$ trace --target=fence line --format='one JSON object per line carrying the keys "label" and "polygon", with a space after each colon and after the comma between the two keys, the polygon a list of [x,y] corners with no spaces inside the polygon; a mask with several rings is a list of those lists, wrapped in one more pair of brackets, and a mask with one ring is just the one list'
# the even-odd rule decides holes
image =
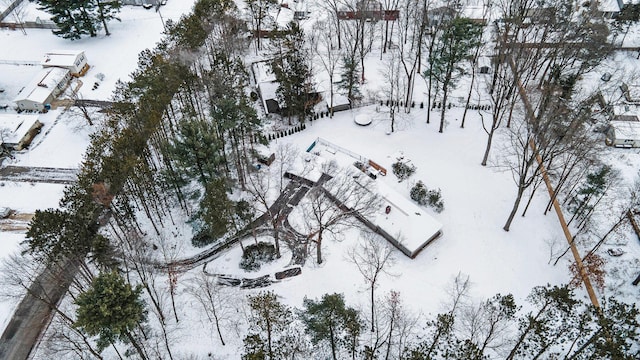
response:
{"label": "fence line", "polygon": [[0,64],[7,65],[22,65],[35,66],[39,66],[41,62],[37,61],[17,60],[0,60]]}
{"label": "fence line", "polygon": [[54,30],[59,28],[55,23],[47,21],[45,22],[41,22],[27,21],[19,23],[13,22],[0,22],[0,28],[8,28],[13,30],[26,28],[37,29],[50,29]]}
{"label": "fence line", "polygon": [[351,151],[340,146],[330,142],[322,138],[318,137],[315,142],[321,144],[339,151],[344,153],[350,156],[355,159],[360,161],[364,163],[368,162],[368,159],[363,157],[360,155]]}

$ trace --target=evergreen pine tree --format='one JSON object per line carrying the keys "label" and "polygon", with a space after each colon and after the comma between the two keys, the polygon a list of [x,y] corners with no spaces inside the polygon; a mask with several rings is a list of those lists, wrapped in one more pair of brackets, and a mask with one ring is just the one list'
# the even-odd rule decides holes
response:
{"label": "evergreen pine tree", "polygon": [[102,350],[117,340],[133,344],[144,359],[144,354],[131,333],[138,325],[146,320],[146,314],[144,302],[140,298],[142,287],[132,288],[117,272],[110,272],[101,274],[92,281],[91,288],[77,297],[75,301],[77,307],[77,319],[73,326],[92,336],[98,336],[98,348]]}
{"label": "evergreen pine tree", "polygon": [[102,26],[105,30],[106,35],[110,35],[107,25],[107,22],[111,20],[120,20],[117,16],[121,6],[120,2],[115,0],[110,1],[96,0],[38,0],[39,9],[47,12],[52,15],[52,21],[57,25],[58,29],[51,31],[56,35],[66,39],[76,40],[81,38],[86,35],[93,37],[97,36],[97,30]]}
{"label": "evergreen pine tree", "polygon": [[463,17],[459,17],[447,24],[433,52],[430,53],[429,60],[431,64],[430,68],[425,73],[425,77],[434,77],[440,85],[443,92],[441,118],[439,132],[443,132],[445,115],[448,103],[448,96],[451,88],[455,87],[457,79],[464,73],[464,69],[460,65],[461,62],[470,56],[470,51],[479,45],[481,39],[482,27],[471,20]]}
{"label": "evergreen pine tree", "polygon": [[299,314],[313,343],[328,342],[330,346],[332,354],[332,358],[335,360],[339,358],[338,354],[344,344],[351,344],[348,349],[352,352],[355,348],[355,342],[362,328],[362,324],[358,311],[345,305],[344,299],[342,294],[333,293],[335,294],[325,294],[320,301],[304,298],[304,310]]}
{"label": "evergreen pine tree", "polygon": [[285,333],[293,318],[291,310],[279,301],[275,293],[270,291],[247,297],[252,312],[251,321],[251,332],[244,338],[245,348],[245,353],[242,358],[245,360],[262,359],[274,360],[284,358],[288,355],[282,352],[282,343],[278,341]]}
{"label": "evergreen pine tree", "polygon": [[98,13],[98,18],[101,23],[106,35],[108,36],[111,34],[108,28],[107,23],[108,21],[113,20],[121,21],[117,15],[120,11],[121,5],[120,1],[116,0],[108,1],[96,0],[97,4],[96,2]]}
{"label": "evergreen pine tree", "polygon": [[307,115],[311,113],[312,104],[314,100],[311,96],[312,91],[313,92],[311,80],[311,71],[308,63],[309,59],[309,54],[306,48],[304,33],[297,23],[291,22],[287,27],[285,36],[279,45],[274,59],[271,64],[272,69],[279,84],[276,94],[279,102],[283,105],[287,117],[296,116],[302,123]]}
{"label": "evergreen pine tree", "polygon": [[348,57],[344,57],[342,61],[342,67],[341,80],[337,84],[340,89],[346,91],[348,99],[352,102],[360,98],[359,81],[360,76],[359,71],[359,67],[357,62],[354,58]]}
{"label": "evergreen pine tree", "polygon": [[39,9],[47,12],[52,15],[51,19],[59,28],[51,31],[56,35],[66,39],[76,40],[89,33],[83,24],[78,11],[78,2],[71,0],[38,0]]}

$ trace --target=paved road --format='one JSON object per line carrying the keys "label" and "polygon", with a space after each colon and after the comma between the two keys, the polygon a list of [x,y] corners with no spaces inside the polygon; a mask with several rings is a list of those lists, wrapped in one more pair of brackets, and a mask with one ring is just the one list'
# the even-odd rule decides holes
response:
{"label": "paved road", "polygon": [[52,313],[52,309],[48,304],[58,304],[68,289],[78,269],[78,262],[67,260],[50,267],[41,273],[29,287],[27,295],[23,297],[0,339],[0,359],[13,360],[28,359],[33,347],[39,340],[42,331],[50,320]]}

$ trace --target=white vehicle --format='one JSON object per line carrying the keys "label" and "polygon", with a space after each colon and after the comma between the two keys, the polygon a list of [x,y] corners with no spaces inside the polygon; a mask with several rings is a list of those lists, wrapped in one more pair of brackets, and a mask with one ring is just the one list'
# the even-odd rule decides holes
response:
{"label": "white vehicle", "polygon": [[11,213],[11,209],[7,207],[0,207],[0,219],[3,219],[8,217]]}

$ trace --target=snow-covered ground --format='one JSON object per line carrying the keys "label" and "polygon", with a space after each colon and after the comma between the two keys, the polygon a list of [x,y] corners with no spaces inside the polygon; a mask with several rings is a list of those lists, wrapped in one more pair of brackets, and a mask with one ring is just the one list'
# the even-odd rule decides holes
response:
{"label": "snow-covered ground", "polygon": [[[480,165],[486,139],[476,111],[469,112],[465,128],[461,129],[455,119],[461,117],[461,109],[453,108],[450,114],[452,121],[443,134],[437,133],[437,124],[425,124],[426,110],[415,109],[405,117],[405,130],[387,134],[389,124],[374,106],[338,113],[333,119],[325,118],[313,121],[305,131],[275,141],[270,145],[292,144],[303,151],[319,137],[373,160],[389,170],[400,150],[418,169],[409,180],[399,183],[392,173],[377,178],[407,198],[411,184],[420,179],[430,188],[441,188],[446,210],[439,214],[427,209],[423,209],[443,224],[443,234],[412,260],[393,247],[395,263],[388,269],[392,276],[382,276],[376,293],[381,296],[391,290],[399,291],[404,302],[416,314],[433,315],[442,309],[453,279],[460,274],[469,276],[472,284],[471,297],[482,300],[497,293],[512,293],[521,305],[533,286],[566,283],[571,279],[567,268],[572,260],[568,255],[555,266],[549,264],[551,247],[564,249],[566,241],[554,212],[542,215],[549,194],[542,190],[536,195],[525,218],[517,216],[509,233],[502,229],[515,196],[515,187],[510,173],[498,167]],[[288,305],[300,307],[304,298],[318,298],[327,293],[343,293],[348,304],[367,311],[368,305],[367,285],[354,264],[347,260],[347,253],[363,240],[359,228],[353,227],[340,232],[339,238],[328,236],[323,242],[323,264],[316,265],[313,247],[300,275],[272,285],[267,289],[274,290]],[[230,274],[240,277],[254,278],[281,270],[288,265],[289,253],[285,251],[283,259],[258,272],[248,273],[237,268],[241,252],[238,246],[206,265],[206,272]],[[175,336],[195,337],[199,351],[214,351],[221,358],[234,360],[242,349],[241,339],[229,340],[226,347],[221,347],[214,335],[204,342],[188,328],[181,328]],[[198,308],[185,290],[190,278],[197,276],[204,269],[198,268],[182,276],[178,290],[180,302],[184,302],[182,316],[197,318],[193,311]],[[625,257],[638,257],[640,250],[638,242],[628,241]],[[355,124],[354,119],[362,114],[373,117],[373,124],[365,127]],[[197,349],[186,343],[177,345],[177,351],[187,354]],[[292,224],[299,223],[301,214],[294,210],[289,219]],[[627,293],[635,291],[628,280],[624,285]],[[576,293],[588,302],[586,294],[581,287]],[[331,158],[331,152],[322,151],[322,157]],[[245,295],[258,290],[237,290]],[[600,297],[612,295],[608,290]],[[248,237],[244,245],[254,241]],[[607,257],[614,262],[620,258]]]}
{"label": "snow-covered ground", "polygon": [[[402,293],[408,303],[431,312],[441,299],[446,283],[459,272],[470,275],[479,296],[490,296],[497,292],[511,292],[520,297],[526,295],[532,286],[567,281],[566,266],[547,266],[549,249],[546,241],[564,241],[561,230],[554,215],[542,216],[541,211],[546,203],[546,193],[535,199],[530,214],[524,219],[518,218],[509,234],[502,227],[516,193],[510,174],[491,167],[481,167],[480,162],[486,139],[476,114],[471,113],[465,129],[461,129],[453,122],[442,135],[437,132],[437,124],[425,124],[425,110],[414,110],[406,121],[406,130],[387,135],[389,123],[379,119],[367,127],[358,126],[353,120],[361,111],[380,117],[373,106],[349,112],[339,113],[332,119],[319,119],[303,132],[275,142],[293,142],[303,150],[318,136],[372,159],[389,170],[399,150],[417,166],[416,174],[400,184],[391,172],[385,177],[377,178],[408,198],[411,185],[420,179],[430,188],[441,188],[446,210],[439,214],[426,210],[443,224],[443,235],[412,260],[397,252],[398,263],[394,271],[400,274],[399,278],[383,280],[382,291],[394,288]],[[318,286],[295,290],[289,283],[282,289],[294,303],[300,304],[303,295],[318,296],[327,291],[350,292],[350,288],[361,285],[361,279],[355,268],[344,261],[341,248],[355,245],[347,237],[342,244],[327,243],[328,259],[322,266],[301,277],[300,284],[308,283],[307,276],[321,278],[330,283],[329,288]],[[452,109],[451,117],[461,116],[461,109]]]}

